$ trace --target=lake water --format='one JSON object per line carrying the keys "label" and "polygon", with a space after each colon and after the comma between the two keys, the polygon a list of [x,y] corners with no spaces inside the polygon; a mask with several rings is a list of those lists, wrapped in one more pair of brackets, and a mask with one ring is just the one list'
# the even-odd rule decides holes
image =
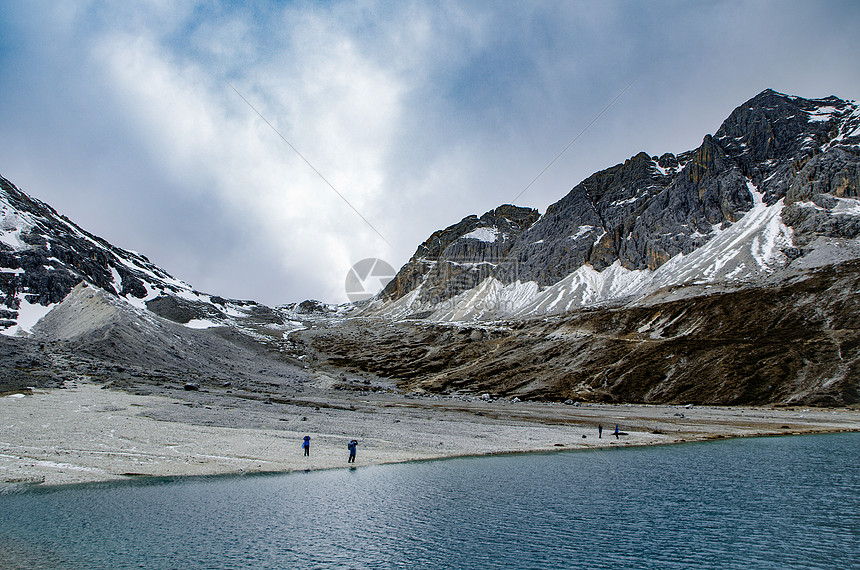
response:
{"label": "lake water", "polygon": [[825,435],[731,440],[673,446],[474,458],[281,475],[143,481],[0,493],[0,568],[150,569],[239,568],[684,568],[860,568],[860,434]]}

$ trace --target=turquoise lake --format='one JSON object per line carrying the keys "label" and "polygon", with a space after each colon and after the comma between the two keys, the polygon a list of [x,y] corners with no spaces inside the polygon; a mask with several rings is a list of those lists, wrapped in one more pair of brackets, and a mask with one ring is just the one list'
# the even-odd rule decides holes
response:
{"label": "turquoise lake", "polygon": [[112,569],[327,568],[623,568],[665,569],[698,568],[860,568],[860,434],[841,434],[729,440],[670,446],[471,458],[280,475],[137,481],[58,488],[7,488],[0,496],[0,568]]}

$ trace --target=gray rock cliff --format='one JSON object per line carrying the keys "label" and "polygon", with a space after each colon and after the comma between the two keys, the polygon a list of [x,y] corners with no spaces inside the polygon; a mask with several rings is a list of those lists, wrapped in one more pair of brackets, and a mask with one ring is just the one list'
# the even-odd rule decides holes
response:
{"label": "gray rock cliff", "polygon": [[[854,239],[860,236],[860,217],[844,199],[860,197],[860,113],[856,104],[833,96],[822,99],[804,99],[767,90],[736,108],[713,135],[706,135],[698,148],[676,155],[669,153],[654,157],[642,152],[622,163],[591,175],[540,216],[534,211],[505,205],[480,217],[471,216],[430,236],[379,297],[384,300],[395,300],[420,287],[419,302],[448,300],[491,276],[505,283],[533,281],[543,288],[554,284],[584,265],[600,271],[616,263],[629,270],[656,269],[678,254],[688,254],[706,244],[717,233],[735,223],[754,207],[757,194],[767,206],[784,199],[783,222],[793,230],[795,247],[786,247],[785,259],[792,260],[807,254],[806,246],[821,237]],[[478,227],[496,231],[497,240],[481,242],[471,238]]]}

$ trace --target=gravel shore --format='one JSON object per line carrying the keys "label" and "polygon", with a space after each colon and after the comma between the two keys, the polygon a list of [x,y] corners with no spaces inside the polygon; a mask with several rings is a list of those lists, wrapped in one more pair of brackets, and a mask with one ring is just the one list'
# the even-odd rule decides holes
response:
{"label": "gravel shore", "polygon": [[[299,390],[287,397],[261,397],[225,390],[176,391],[167,396],[108,389],[93,383],[78,383],[72,387],[42,390],[0,397],[0,487],[18,484],[53,485],[126,479],[141,476],[169,477],[347,468],[347,443],[351,438],[359,441],[356,466],[460,456],[537,451],[543,452],[600,447],[667,444],[716,438],[860,430],[860,411],[847,409],[808,409],[619,405],[592,404],[570,405],[459,397],[426,396],[322,389]],[[304,435],[311,435],[310,457],[304,457],[300,446]],[[617,424],[623,433],[617,438],[611,435]],[[603,425],[603,438],[598,437],[598,423]]]}

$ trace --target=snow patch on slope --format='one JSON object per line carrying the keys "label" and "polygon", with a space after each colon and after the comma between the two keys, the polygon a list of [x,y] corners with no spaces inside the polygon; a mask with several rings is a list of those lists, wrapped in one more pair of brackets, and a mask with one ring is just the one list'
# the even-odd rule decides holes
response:
{"label": "snow patch on slope", "polygon": [[376,299],[370,304],[362,310],[362,314],[372,314],[397,320],[407,318],[416,313],[424,312],[433,310],[433,305],[429,303],[421,303],[419,300],[423,288],[423,284],[411,291],[407,294],[394,301],[387,302]]}
{"label": "snow patch on slope", "polygon": [[787,259],[780,249],[792,246],[792,230],[783,223],[780,216],[783,206],[783,199],[769,207],[763,202],[762,195],[752,183],[748,182],[748,187],[754,199],[754,207],[729,228],[720,231],[701,247],[686,255],[678,254],[656,270],[654,274],[654,287],[694,283],[707,283],[723,280],[749,279],[761,272],[769,272],[785,263]]}
{"label": "snow patch on slope", "polygon": [[506,286],[493,277],[487,277],[478,286],[440,304],[428,319],[435,321],[461,321],[490,319],[500,315],[506,315],[513,314],[537,295],[540,286],[535,282],[525,282],[517,281]]}
{"label": "snow patch on slope", "polygon": [[218,327],[222,325],[211,320],[207,319],[193,319],[183,325],[193,329],[204,329]]}
{"label": "snow patch on slope", "polygon": [[808,113],[808,122],[826,122],[832,119],[834,115],[840,115],[840,110],[832,106],[821,106]]}
{"label": "snow patch on slope", "polygon": [[639,294],[651,283],[651,272],[647,270],[630,270],[622,267],[620,261],[616,261],[609,267],[599,272],[586,264],[555,284],[543,290],[528,303],[519,308],[513,315],[523,317],[536,314],[552,314],[561,313],[582,307],[594,306]]}
{"label": "snow patch on slope", "polygon": [[860,203],[857,199],[836,197],[837,205],[831,209],[831,213],[835,215],[839,215],[860,216]]}
{"label": "snow patch on slope", "polygon": [[10,204],[6,198],[4,193],[0,192],[0,243],[6,244],[14,250],[17,251],[31,247],[20,239],[21,234],[30,231],[34,225],[32,216],[25,212],[20,212]]}
{"label": "snow patch on slope", "polygon": [[463,235],[460,239],[473,239],[484,242],[493,243],[497,241],[499,237],[499,231],[497,228],[481,227]]}
{"label": "snow patch on slope", "polygon": [[0,333],[6,336],[26,336],[30,334],[33,327],[46,315],[50,312],[55,305],[43,306],[39,304],[33,304],[29,302],[21,295],[17,298],[20,302],[18,312],[17,325],[1,330]]}

